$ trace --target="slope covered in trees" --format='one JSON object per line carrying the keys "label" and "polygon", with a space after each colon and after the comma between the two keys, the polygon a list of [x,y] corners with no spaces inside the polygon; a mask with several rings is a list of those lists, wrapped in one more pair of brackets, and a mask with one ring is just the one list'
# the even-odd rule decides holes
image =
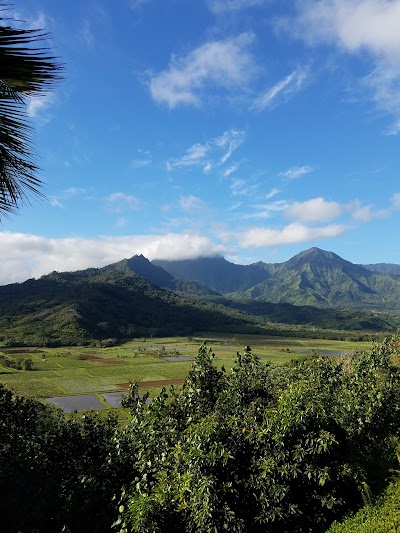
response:
{"label": "slope covered in trees", "polygon": [[290,303],[296,305],[306,305],[347,309],[366,309],[386,311],[398,310],[400,306],[400,281],[397,275],[393,275],[394,269],[364,267],[345,260],[333,253],[314,248],[302,252],[282,263],[267,263],[261,262],[246,266],[233,264],[221,258],[206,258],[184,261],[154,261],[173,275],[197,281],[218,292],[236,299],[255,300],[276,303]]}
{"label": "slope covered in trees", "polygon": [[276,331],[275,324],[304,325],[329,329],[369,331],[395,331],[395,319],[361,312],[352,312],[277,304],[241,299],[230,299],[220,296],[196,282],[176,279],[161,268],[153,265],[141,255],[100,269],[94,268],[75,272],[53,273],[38,279],[0,287],[0,339],[8,345],[32,345],[49,346],[83,344],[109,338],[119,339],[142,336],[164,336],[191,335],[202,332],[263,333]]}
{"label": "slope covered in trees", "polygon": [[138,336],[190,335],[195,332],[204,331],[257,331],[257,326],[248,318],[236,311],[230,311],[220,306],[190,300],[174,292],[157,287],[134,272],[109,269],[89,269],[84,271],[60,273],[55,272],[38,280],[29,280],[21,284],[14,284],[0,287],[0,329],[3,341],[10,344],[35,345],[58,345],[87,344],[94,339],[139,337]]}

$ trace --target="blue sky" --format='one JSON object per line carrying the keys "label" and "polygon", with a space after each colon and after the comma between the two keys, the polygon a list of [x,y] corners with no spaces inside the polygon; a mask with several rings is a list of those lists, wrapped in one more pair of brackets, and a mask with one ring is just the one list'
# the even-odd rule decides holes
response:
{"label": "blue sky", "polygon": [[149,258],[178,259],[222,253],[229,261],[245,264],[257,261],[280,262],[313,245],[331,251],[355,263],[400,262],[397,238],[400,228],[400,0],[113,0],[68,0],[14,0],[15,25],[47,29],[53,35],[49,44],[65,65],[65,78],[50,95],[29,100],[27,110],[35,129],[36,147],[46,199],[22,207],[18,214],[3,220],[0,235],[0,283],[20,281],[50,272],[100,266],[140,253]]}

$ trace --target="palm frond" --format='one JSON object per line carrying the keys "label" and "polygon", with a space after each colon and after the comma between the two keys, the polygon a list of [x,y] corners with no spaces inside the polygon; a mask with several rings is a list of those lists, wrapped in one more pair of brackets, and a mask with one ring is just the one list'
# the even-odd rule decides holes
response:
{"label": "palm frond", "polygon": [[6,24],[1,12],[6,8],[8,4],[1,4],[0,11],[0,213],[12,213],[26,200],[28,194],[41,195],[40,191],[41,181],[37,176],[39,169],[34,160],[33,140],[32,129],[28,119],[26,109],[27,97],[43,95],[58,81],[62,78],[63,66],[58,63],[56,58],[50,54],[47,48],[40,46],[50,35],[42,30],[26,30],[14,28]]}

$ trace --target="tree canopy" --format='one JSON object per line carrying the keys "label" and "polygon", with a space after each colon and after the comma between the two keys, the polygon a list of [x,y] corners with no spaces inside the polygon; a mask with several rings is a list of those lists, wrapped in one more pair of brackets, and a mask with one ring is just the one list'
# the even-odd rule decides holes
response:
{"label": "tree canopy", "polygon": [[187,533],[219,531],[288,533],[323,532],[335,521],[363,504],[363,495],[378,494],[384,487],[395,463],[395,451],[400,432],[400,406],[399,339],[396,335],[366,352],[339,359],[318,356],[284,367],[274,367],[257,358],[248,346],[237,358],[234,367],[228,371],[215,365],[213,353],[203,344],[181,390],[164,390],[148,405],[134,384],[125,403],[126,424],[92,414],[67,419],[54,408],[17,396],[0,386],[0,507],[3,531],[79,531],[137,533],[173,531]]}

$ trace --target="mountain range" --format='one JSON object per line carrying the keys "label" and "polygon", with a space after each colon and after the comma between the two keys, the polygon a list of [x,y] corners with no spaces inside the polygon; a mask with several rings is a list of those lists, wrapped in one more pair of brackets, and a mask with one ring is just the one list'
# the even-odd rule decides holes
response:
{"label": "mountain range", "polygon": [[355,265],[330,252],[311,248],[282,263],[269,264],[261,262],[250,265],[236,265],[220,257],[201,258],[188,261],[150,261],[140,254],[101,268],[94,268],[73,272],[53,272],[40,278],[0,287],[0,340],[9,345],[59,345],[82,344],[103,340],[156,335],[189,335],[212,332],[280,334],[285,327],[287,335],[295,327],[302,326],[304,335],[316,328],[367,331],[393,331],[397,326],[396,311],[400,309],[400,279],[395,272],[387,273],[385,265]]}
{"label": "mountain range", "polygon": [[154,264],[163,268],[175,277],[196,281],[223,295],[237,299],[248,299],[276,303],[290,303],[296,305],[306,305],[344,309],[365,309],[390,312],[400,310],[400,265],[389,265],[381,263],[374,265],[357,265],[343,259],[332,252],[313,247],[300,253],[285,262],[279,263],[268,263],[260,262],[245,266],[233,264],[220,257],[179,261],[153,261]]}

